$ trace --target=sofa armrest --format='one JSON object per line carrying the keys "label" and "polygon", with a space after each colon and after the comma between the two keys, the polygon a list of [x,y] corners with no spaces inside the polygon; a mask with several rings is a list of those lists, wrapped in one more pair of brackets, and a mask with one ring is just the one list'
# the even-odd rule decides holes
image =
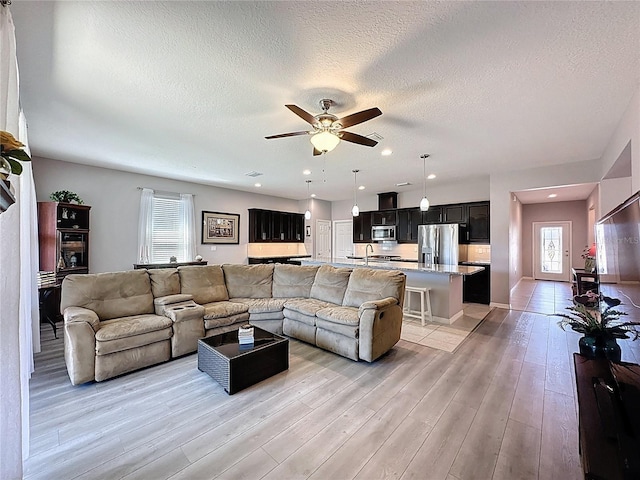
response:
{"label": "sofa armrest", "polygon": [[64,328],[65,340],[64,345],[65,361],[70,379],[72,384],[76,385],[94,380],[95,378],[95,366],[96,346],[95,333],[99,329],[100,321],[97,315],[94,311],[80,307],[67,307],[64,311]]}
{"label": "sofa armrest", "polygon": [[392,297],[388,297],[383,299],[374,301],[369,301],[362,304],[359,308],[358,314],[360,318],[366,310],[381,310],[394,305],[398,305],[398,300]]}
{"label": "sofa armrest", "polygon": [[363,303],[359,309],[359,316],[360,320],[359,331],[359,358],[366,361],[371,362],[378,358],[389,350],[400,340],[400,336],[402,325],[402,308],[399,304],[397,299],[390,297],[381,300]]}
{"label": "sofa armrest", "polygon": [[174,294],[155,298],[154,303],[155,313],[158,315],[165,315],[165,307],[171,305],[189,301],[193,299],[193,295],[189,294]]}

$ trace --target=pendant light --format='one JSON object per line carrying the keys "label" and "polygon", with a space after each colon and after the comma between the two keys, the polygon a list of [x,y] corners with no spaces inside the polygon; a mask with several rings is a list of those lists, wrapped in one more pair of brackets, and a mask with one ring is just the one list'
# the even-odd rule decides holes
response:
{"label": "pendant light", "polygon": [[357,204],[357,174],[360,170],[356,169],[351,171],[354,173],[354,204],[352,210],[352,216],[355,217],[359,216],[359,208]]}
{"label": "pendant light", "polygon": [[426,195],[426,159],[431,155],[427,154],[424,154],[419,157],[423,159],[423,197],[420,202],[419,206],[421,211],[429,211],[430,203]]}
{"label": "pendant light", "polygon": [[307,186],[307,200],[308,198],[307,209],[304,215],[305,219],[307,220],[311,219],[310,202],[310,186],[311,180],[306,180]]}

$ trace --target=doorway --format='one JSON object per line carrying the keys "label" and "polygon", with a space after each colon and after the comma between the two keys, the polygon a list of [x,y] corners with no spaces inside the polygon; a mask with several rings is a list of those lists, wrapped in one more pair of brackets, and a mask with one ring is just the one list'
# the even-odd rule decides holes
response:
{"label": "doorway", "polygon": [[571,221],[565,221],[563,222],[533,222],[533,275],[535,280],[550,280],[555,281],[570,282],[571,278],[570,266],[571,252]]}
{"label": "doorway", "polygon": [[334,222],[334,230],[333,228],[334,236],[333,240],[334,250],[334,258],[345,258],[348,256],[353,255],[353,222],[350,220],[339,220]]}
{"label": "doorway", "polygon": [[314,245],[315,245],[315,257],[323,257],[330,258],[332,253],[331,252],[331,222],[328,220],[316,220],[316,233]]}

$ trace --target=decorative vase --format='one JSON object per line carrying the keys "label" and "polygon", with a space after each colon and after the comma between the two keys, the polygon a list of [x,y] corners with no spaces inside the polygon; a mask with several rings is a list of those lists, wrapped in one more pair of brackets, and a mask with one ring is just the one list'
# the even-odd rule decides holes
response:
{"label": "decorative vase", "polygon": [[617,343],[615,338],[602,335],[585,335],[579,339],[579,346],[580,354],[589,358],[606,358],[611,361],[617,362],[621,362],[621,348]]}
{"label": "decorative vase", "polygon": [[587,272],[591,272],[594,270],[595,266],[595,260],[596,259],[587,257],[586,259],[585,257],[585,263],[584,270]]}

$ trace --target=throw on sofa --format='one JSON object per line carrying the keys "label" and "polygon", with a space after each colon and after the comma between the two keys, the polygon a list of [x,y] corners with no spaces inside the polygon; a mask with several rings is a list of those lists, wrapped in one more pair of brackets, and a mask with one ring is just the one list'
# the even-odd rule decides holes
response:
{"label": "throw on sofa", "polygon": [[400,338],[406,277],[402,272],[359,268],[338,268],[329,266],[266,265],[234,265],[182,266],[175,269],[159,269],[66,276],[63,282],[61,308],[64,314],[65,359],[72,384],[103,380],[196,351],[198,339],[236,329],[247,321],[268,331],[293,337],[354,360],[373,361],[393,347]]}

